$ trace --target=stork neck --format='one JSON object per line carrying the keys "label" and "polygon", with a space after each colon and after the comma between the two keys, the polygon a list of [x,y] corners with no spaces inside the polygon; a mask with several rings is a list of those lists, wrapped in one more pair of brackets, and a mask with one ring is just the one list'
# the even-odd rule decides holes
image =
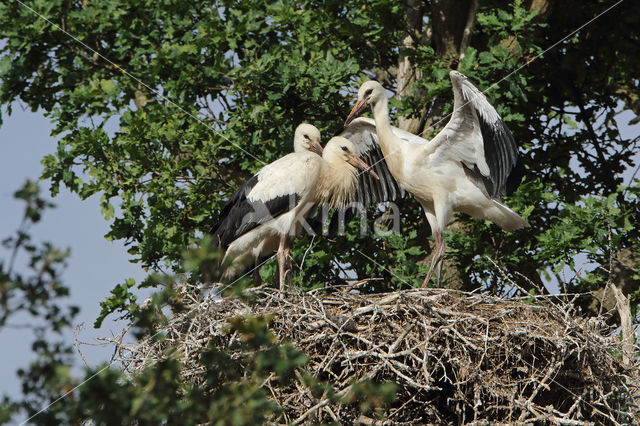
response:
{"label": "stork neck", "polygon": [[402,147],[404,142],[393,133],[391,128],[389,116],[388,99],[385,97],[373,105],[373,113],[376,126],[376,130],[381,149],[390,170],[397,180],[402,169]]}
{"label": "stork neck", "polygon": [[322,164],[322,170],[318,185],[316,189],[317,191],[316,195],[317,201],[329,203],[331,207],[338,207],[346,204],[355,191],[357,184],[357,172],[355,168],[349,165],[343,160],[325,159]]}

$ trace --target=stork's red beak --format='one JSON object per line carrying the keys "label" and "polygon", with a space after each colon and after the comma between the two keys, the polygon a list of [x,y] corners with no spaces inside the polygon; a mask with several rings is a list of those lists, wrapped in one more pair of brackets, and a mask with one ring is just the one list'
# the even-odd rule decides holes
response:
{"label": "stork's red beak", "polygon": [[360,100],[356,102],[356,103],[353,107],[346,120],[344,126],[346,127],[351,121],[357,117],[367,108],[368,104],[365,100]]}
{"label": "stork's red beak", "polygon": [[353,156],[349,156],[348,163],[357,168],[363,171],[369,172],[374,177],[379,180],[379,177],[367,163],[358,156],[353,155]]}
{"label": "stork's red beak", "polygon": [[323,152],[323,148],[320,144],[319,142],[311,142],[310,147],[311,151],[314,152],[320,156],[322,156]]}

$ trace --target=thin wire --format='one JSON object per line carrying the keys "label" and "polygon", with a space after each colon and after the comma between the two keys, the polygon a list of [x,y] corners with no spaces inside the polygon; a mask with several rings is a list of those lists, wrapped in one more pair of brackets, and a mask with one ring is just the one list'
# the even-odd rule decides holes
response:
{"label": "thin wire", "polygon": [[47,410],[53,405],[66,397],[80,387],[107,369],[110,365],[107,365],[97,372],[90,377],[85,380],[69,391],[61,396],[39,411],[20,424],[19,426],[22,426],[41,413]]}
{"label": "thin wire", "polygon": [[[381,268],[385,269],[394,276],[410,287],[414,287],[389,269],[385,267],[358,249],[355,250]],[[549,377],[549,380],[554,383],[567,392],[572,395],[576,398],[581,399],[579,395],[566,387],[562,384],[551,377]],[[527,361],[521,358],[520,360],[525,364],[535,370],[535,366]],[[584,400],[585,403],[595,410],[598,410],[596,406],[592,404],[588,401]],[[504,272],[498,267],[498,268],[504,275]],[[632,416],[629,413],[628,416]],[[627,415],[626,413],[623,414]]]}
{"label": "thin wire", "polygon": [[242,275],[234,281],[221,287],[215,290],[220,293],[222,292],[237,282],[241,279],[247,276],[252,273],[270,260],[276,255],[272,253],[272,255]]}
{"label": "thin wire", "polygon": [[[410,287],[414,287],[413,286],[396,274],[376,261],[375,260],[358,249],[355,250],[378,266],[386,270],[394,276]],[[581,399],[579,395],[566,387],[562,384],[551,377],[549,377],[549,380],[554,383],[567,392],[572,395],[576,398]],[[527,361],[521,358],[522,362],[533,369],[535,369],[535,366]],[[584,400],[584,402],[592,408],[598,410],[596,406],[592,404],[588,401]],[[504,272],[498,267],[499,271],[504,274]],[[489,259],[492,263],[494,262],[490,259]],[[628,416],[632,416],[629,413]],[[497,265],[493,264],[497,267]],[[626,413],[623,414],[627,415]]]}
{"label": "thin wire", "polygon": [[[199,118],[186,110],[165,96],[160,94],[130,73],[72,35],[62,28],[34,10],[25,4],[20,0],[15,0],[21,5],[78,43],[118,69],[123,73],[154,93],[160,98],[165,100],[175,106],[183,112],[206,126],[237,148],[244,152],[256,160],[266,165],[266,163],[245,150],[230,140]],[[483,93],[497,85],[537,59],[545,53],[552,49],[565,40],[609,11],[625,0],[619,0],[619,1],[550,47],[517,69],[490,86]],[[22,423],[21,426],[48,409],[53,405],[107,369],[110,365],[107,365],[66,393],[55,400]],[[222,287],[219,291],[224,290],[261,266],[273,257],[273,255],[233,282]],[[434,125],[439,123],[470,102],[469,101],[463,105],[438,121]],[[358,249],[355,250],[379,266],[381,265]],[[409,284],[409,283],[388,269],[387,270],[393,275],[404,283]],[[578,396],[572,392],[558,383],[557,384],[575,396]],[[160,330],[150,337],[151,339],[162,331]],[[383,160],[382,159],[371,165],[371,167]]]}
{"label": "thin wire", "polygon": [[[232,141],[223,134],[217,131],[211,126],[167,97],[161,94],[156,90],[151,87],[119,65],[115,63],[61,27],[27,5],[20,0],[16,0],[19,4],[56,29],[62,32],[66,35],[85,48],[104,60],[127,76],[153,93],[160,99],[166,100],[169,103],[207,127],[232,145],[262,164],[267,164]],[[48,409],[53,405],[70,394],[83,385],[107,369],[110,365],[107,365],[63,395],[58,398],[23,422],[22,426],[38,415]],[[235,283],[248,274],[246,274],[219,290],[222,291]],[[250,273],[270,259],[269,258],[249,272]],[[162,331],[159,331],[149,338],[154,337]]]}
{"label": "thin wire", "polygon": [[414,287],[408,282],[392,271],[388,268],[382,265],[375,260],[358,249],[356,249],[356,251],[378,266],[386,270],[392,275],[398,279],[405,284],[407,284],[410,288]]}
{"label": "thin wire", "polygon": [[[77,389],[91,380],[110,367],[110,365],[107,365],[101,369],[88,378],[83,381],[72,389],[56,399],[36,413],[20,424],[22,426],[41,413],[49,409],[50,407],[66,397]],[[259,268],[271,259],[273,258],[273,254],[272,256],[268,258],[232,282],[216,290],[220,293],[253,272],[255,269]],[[151,336],[145,338],[146,341],[151,340],[164,330],[159,330]]]}
{"label": "thin wire", "polygon": [[[485,256],[503,276],[505,278],[509,281],[516,286],[516,290],[523,292],[523,289],[519,287],[516,283],[509,279],[506,274],[501,267],[494,262],[489,256]],[[551,377],[549,377],[549,381],[553,382],[566,391],[578,399],[582,399],[582,397],[572,391]],[[520,358],[521,361],[533,369],[536,367],[522,358]],[[590,403],[589,401],[583,400],[585,403],[595,410],[599,411],[596,406]],[[631,417],[633,415],[630,413],[618,412],[623,415]],[[561,309],[552,302],[550,304],[558,309]],[[549,301],[547,296],[542,296],[543,299]],[[527,297],[531,297],[528,294]]]}
{"label": "thin wire", "polygon": [[[590,20],[573,31],[537,55],[532,59],[527,61],[522,65],[498,81],[492,84],[484,90],[479,92],[483,94],[483,95],[490,90],[497,86],[502,82],[510,77],[541,57],[543,55],[556,47],[567,39],[599,18],[624,1],[625,0],[619,0],[619,1],[594,17]],[[456,108],[450,113],[444,116],[436,122],[430,125],[417,136],[422,136],[426,132],[442,122],[451,116],[456,112],[460,110],[470,103],[479,95],[474,92],[473,97],[457,108]],[[381,159],[370,165],[371,168],[384,160],[385,156],[383,155]],[[398,147],[388,154],[391,155],[401,149]],[[366,171],[361,171],[357,174],[359,176]]]}
{"label": "thin wire", "polygon": [[55,28],[59,30],[82,46],[101,58],[118,70],[144,87],[154,94],[160,99],[166,100],[166,101],[197,121],[213,131],[216,134],[228,142],[232,145],[262,164],[267,164],[267,163],[259,159],[228,138],[221,132],[218,131],[203,120],[185,109],[169,98],[161,94],[156,90],[147,85],[141,80],[91,47],[58,25],[42,15],[26,4],[21,0],[16,0],[20,5],[24,7],[40,18],[48,23]]}
{"label": "thin wire", "polygon": [[526,62],[518,68],[507,75],[497,82],[489,86],[486,90],[482,92],[483,94],[487,91],[491,89],[495,86],[497,87],[501,82],[510,77],[514,74],[518,72],[530,64],[549,51],[553,49],[561,43],[581,30],[617,6],[625,0],[620,0],[602,12],[597,15],[587,22],[560,40],[552,45],[536,56],[532,59]]}

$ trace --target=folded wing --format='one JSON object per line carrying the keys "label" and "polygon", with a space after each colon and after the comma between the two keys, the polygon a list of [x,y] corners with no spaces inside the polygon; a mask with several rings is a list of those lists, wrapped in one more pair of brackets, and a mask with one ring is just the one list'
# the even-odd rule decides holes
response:
{"label": "folded wing", "polygon": [[[351,205],[333,212],[328,225],[328,235],[335,235],[340,231],[342,222],[348,222],[364,209],[385,202],[396,201],[404,197],[406,193],[399,185],[389,170],[379,144],[374,120],[362,117],[354,120],[337,135],[348,138],[354,145],[356,152],[373,170],[380,179],[376,179],[367,172],[359,172],[357,188],[351,201]],[[412,134],[393,127],[394,134],[413,143],[426,143],[427,141]],[[316,214],[312,215],[311,226],[316,233],[322,233],[322,221],[320,217],[321,209],[317,210]]]}
{"label": "folded wing", "polygon": [[226,249],[231,242],[260,225],[269,221],[295,208],[305,194],[309,193],[309,187],[314,184],[320,169],[321,156],[308,152],[290,153],[264,167],[237,190],[222,209],[217,224],[212,228],[212,233],[219,246]]}

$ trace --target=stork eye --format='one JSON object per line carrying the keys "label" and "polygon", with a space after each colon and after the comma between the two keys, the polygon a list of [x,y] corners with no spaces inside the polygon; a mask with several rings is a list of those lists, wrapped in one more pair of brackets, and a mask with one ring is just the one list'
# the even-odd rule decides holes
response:
{"label": "stork eye", "polygon": [[309,139],[310,140],[309,136],[306,134],[305,134],[302,136],[306,139]]}
{"label": "stork eye", "polygon": [[346,146],[342,146],[341,149],[346,152],[349,152],[348,148]]}
{"label": "stork eye", "polygon": [[373,90],[374,89],[369,89],[365,91],[364,95],[365,97],[371,95],[371,94]]}

